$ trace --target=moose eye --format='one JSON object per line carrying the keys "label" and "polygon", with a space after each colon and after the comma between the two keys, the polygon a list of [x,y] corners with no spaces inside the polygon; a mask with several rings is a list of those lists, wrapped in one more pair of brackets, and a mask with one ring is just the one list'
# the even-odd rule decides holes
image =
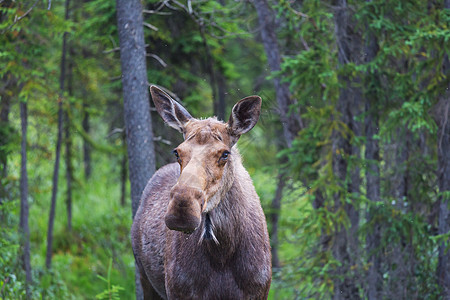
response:
{"label": "moose eye", "polygon": [[178,151],[175,149],[172,151],[175,156],[177,159],[178,160],[180,160],[180,157]]}
{"label": "moose eye", "polygon": [[221,156],[221,160],[225,160],[224,161],[228,159],[230,154],[230,152],[228,151],[224,151]]}

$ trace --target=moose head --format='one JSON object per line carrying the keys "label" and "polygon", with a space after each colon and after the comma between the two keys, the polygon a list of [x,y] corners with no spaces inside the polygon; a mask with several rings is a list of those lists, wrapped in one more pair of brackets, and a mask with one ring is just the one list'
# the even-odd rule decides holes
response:
{"label": "moose head", "polygon": [[165,123],[182,133],[185,140],[173,150],[174,154],[180,166],[180,175],[177,182],[170,192],[170,200],[165,217],[166,226],[170,229],[190,233],[196,230],[200,226],[202,214],[210,212],[219,204],[225,193],[229,190],[233,173],[233,147],[241,135],[251,130],[259,119],[261,108],[261,98],[257,96],[250,96],[241,100],[234,105],[229,119],[227,123],[211,118],[201,120],[192,117],[190,113],[180,104],[159,88],[152,85],[150,89],[153,101],[159,114]]}

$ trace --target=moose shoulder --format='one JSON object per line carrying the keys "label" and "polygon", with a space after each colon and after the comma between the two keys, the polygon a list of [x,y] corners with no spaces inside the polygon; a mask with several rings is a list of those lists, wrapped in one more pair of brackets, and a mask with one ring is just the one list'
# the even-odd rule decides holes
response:
{"label": "moose shoulder", "polygon": [[241,135],[251,130],[259,119],[261,107],[261,97],[251,96],[243,99],[234,106],[228,124],[213,118],[202,120],[193,118],[186,109],[154,85],[150,89],[157,111],[167,124],[184,134],[184,141],[174,151],[178,163],[166,165],[157,171],[146,186],[131,231],[133,251],[139,268],[145,299],[160,297],[164,299],[267,299],[271,281],[271,255],[266,223],[259,199],[249,175],[243,166],[238,151],[234,146]]}

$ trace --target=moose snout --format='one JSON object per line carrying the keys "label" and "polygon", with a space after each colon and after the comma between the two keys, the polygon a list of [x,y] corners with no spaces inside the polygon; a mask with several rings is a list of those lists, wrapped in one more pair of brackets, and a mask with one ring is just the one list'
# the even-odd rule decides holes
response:
{"label": "moose snout", "polygon": [[172,190],[170,194],[170,200],[165,217],[165,222],[167,227],[172,230],[181,231],[185,233],[191,233],[197,229],[201,221],[201,214],[204,202],[204,195],[199,189],[176,185]]}

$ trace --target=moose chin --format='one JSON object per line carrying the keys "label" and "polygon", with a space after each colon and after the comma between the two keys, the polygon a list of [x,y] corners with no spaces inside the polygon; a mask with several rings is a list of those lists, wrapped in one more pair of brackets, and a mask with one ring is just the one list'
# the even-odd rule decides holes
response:
{"label": "moose chin", "polygon": [[258,121],[261,109],[261,98],[257,96],[246,97],[235,104],[227,123],[211,118],[201,120],[192,117],[186,109],[159,88],[152,86],[150,89],[153,101],[159,114],[166,123],[183,134],[185,140],[173,150],[177,163],[169,164],[159,169],[149,181],[143,193],[131,230],[132,245],[146,299],[267,299],[271,281],[271,251],[265,218],[259,199],[249,175],[243,166],[239,153],[235,145],[241,135],[251,130]]}

